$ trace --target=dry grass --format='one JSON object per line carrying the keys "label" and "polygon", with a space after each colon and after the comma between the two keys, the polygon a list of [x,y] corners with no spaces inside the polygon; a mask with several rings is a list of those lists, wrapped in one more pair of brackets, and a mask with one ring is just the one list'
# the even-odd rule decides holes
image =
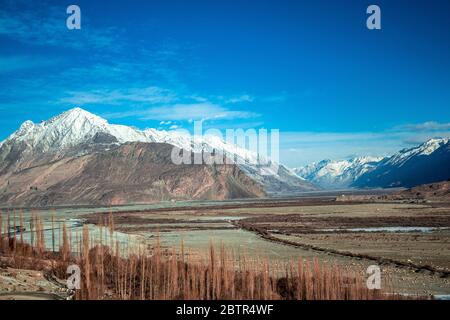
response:
{"label": "dry grass", "polygon": [[[24,243],[23,232],[23,214],[5,215],[0,214],[0,228],[1,232],[0,251],[1,261],[11,267],[45,270],[62,279],[67,278],[66,270],[69,265],[76,264],[80,267],[82,274],[80,290],[76,290],[75,299],[187,299],[317,299],[391,299],[400,297],[380,290],[368,290],[365,285],[365,278],[341,269],[336,266],[326,266],[317,261],[305,262],[301,259],[283,265],[283,275],[275,275],[273,264],[266,260],[255,261],[235,256],[223,246],[218,248],[211,244],[206,258],[200,261],[191,257],[182,244],[178,253],[174,250],[163,250],[158,243],[152,248],[121,248],[118,242],[114,240],[114,222],[111,214],[106,221],[99,221],[100,233],[99,239],[93,239],[86,224],[81,233],[69,233],[64,223],[59,229],[60,234],[57,245],[53,228],[51,250],[46,249],[43,223],[39,215],[34,213],[26,230],[31,233],[29,243]],[[52,218],[52,226],[56,223]]]}

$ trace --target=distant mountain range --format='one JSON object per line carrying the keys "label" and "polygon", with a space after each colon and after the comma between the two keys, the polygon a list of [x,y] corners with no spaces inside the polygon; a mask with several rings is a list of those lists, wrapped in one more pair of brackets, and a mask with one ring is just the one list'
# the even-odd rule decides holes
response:
{"label": "distant mountain range", "polygon": [[450,145],[449,138],[441,138],[437,139],[432,139],[418,146],[400,151],[391,156],[382,158],[370,157],[360,157],[349,160],[324,160],[304,167],[293,169],[299,176],[325,189],[356,188],[370,188],[411,187],[423,184],[446,180],[450,178]]}
{"label": "distant mountain range", "polygon": [[301,177],[325,189],[334,189],[347,188],[359,177],[368,171],[374,169],[378,162],[384,158],[370,157],[358,157],[348,160],[325,160],[302,167],[294,169],[294,172]]}
{"label": "distant mountain range", "polygon": [[[287,193],[316,190],[314,185],[297,176],[289,169],[281,165],[273,175],[263,175],[257,166],[259,156],[213,136],[205,136],[199,141],[193,142],[190,136],[179,132],[148,129],[143,131],[127,126],[110,124],[104,119],[79,108],[74,108],[39,124],[27,121],[22,124],[19,129],[0,144],[0,204],[10,204],[26,206],[44,206],[64,204],[117,204],[177,199],[222,199],[252,197],[260,197],[268,194]],[[174,165],[169,157],[173,146],[196,153],[217,150],[225,151],[227,155],[256,160],[236,165]]]}

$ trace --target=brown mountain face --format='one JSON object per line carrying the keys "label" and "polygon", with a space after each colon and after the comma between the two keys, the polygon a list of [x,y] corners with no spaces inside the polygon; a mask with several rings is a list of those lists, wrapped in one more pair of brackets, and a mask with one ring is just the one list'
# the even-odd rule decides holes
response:
{"label": "brown mountain face", "polygon": [[450,179],[449,181],[445,181],[427,184],[421,185],[399,192],[398,195],[407,198],[415,198],[431,200],[450,200]]}
{"label": "brown mountain face", "polygon": [[[0,203],[21,206],[42,206],[79,204],[106,205],[133,203],[146,203],[163,200],[181,200],[192,199],[219,200],[236,198],[260,197],[265,195],[264,189],[250,178],[235,165],[174,165],[171,160],[172,145],[161,143],[128,143],[108,149],[79,156],[67,156],[49,163],[37,165],[0,176]],[[37,159],[35,163],[43,163]]]}

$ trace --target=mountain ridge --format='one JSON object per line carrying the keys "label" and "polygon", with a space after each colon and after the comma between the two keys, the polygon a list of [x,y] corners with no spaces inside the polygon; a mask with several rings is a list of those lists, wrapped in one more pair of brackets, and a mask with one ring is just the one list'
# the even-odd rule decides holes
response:
{"label": "mountain ridge", "polygon": [[365,173],[352,183],[351,187],[362,188],[374,188],[405,187],[409,188],[425,184],[446,180],[450,177],[450,138],[433,138],[415,147],[401,150],[390,157],[384,159],[372,170]]}
{"label": "mountain ridge", "polygon": [[334,160],[326,159],[303,167],[295,168],[294,172],[301,177],[325,189],[334,189],[347,188],[360,176],[374,167],[377,163],[383,159],[383,157],[372,157],[367,156],[363,157],[357,157],[346,160]]}
{"label": "mountain ridge", "polygon": [[440,181],[450,178],[450,138],[433,138],[416,146],[409,148],[405,148],[388,157],[359,157],[348,160],[325,160],[302,167],[294,169],[294,172],[305,179],[326,189],[349,188],[376,188],[405,187],[409,188],[418,185]]}
{"label": "mountain ridge", "polygon": [[[49,164],[55,163],[60,164],[66,161],[71,161],[84,156],[99,153],[107,153],[116,148],[129,143],[160,144],[166,144],[190,151],[194,153],[206,152],[210,153],[219,150],[224,150],[228,154],[236,155],[237,158],[251,160],[239,162],[236,166],[241,174],[246,175],[252,182],[246,180],[247,186],[256,183],[262,187],[262,191],[248,192],[247,196],[255,196],[316,190],[317,188],[310,183],[298,177],[289,169],[280,164],[278,170],[271,175],[262,174],[258,163],[255,164],[251,161],[257,161],[258,155],[234,145],[229,144],[215,136],[205,136],[194,143],[189,135],[174,131],[168,131],[152,129],[141,130],[122,125],[110,124],[104,119],[80,108],[73,108],[46,121],[36,124],[30,121],[26,121],[13,133],[0,144],[0,198],[10,180],[22,174],[23,170],[38,167],[43,168]],[[224,197],[226,192],[216,198],[220,199]],[[237,195],[242,195],[247,193],[238,191]],[[12,197],[2,197],[7,201]],[[236,189],[234,184],[231,188]]]}

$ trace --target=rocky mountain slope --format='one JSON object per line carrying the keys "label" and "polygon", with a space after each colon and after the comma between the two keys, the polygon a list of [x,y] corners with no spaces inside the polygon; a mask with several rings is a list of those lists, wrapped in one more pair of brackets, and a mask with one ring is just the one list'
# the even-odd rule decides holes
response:
{"label": "rocky mountain slope", "polygon": [[156,143],[142,143],[136,142],[122,144],[111,149],[75,157],[69,156],[47,163],[27,168],[10,174],[6,183],[2,185],[0,196],[0,203],[5,203],[24,206],[40,206],[78,204],[96,204],[103,205],[133,203],[146,203],[159,200],[212,199],[222,199],[256,197],[264,196],[265,192],[260,185],[251,179],[235,165],[177,165],[173,164],[170,157],[172,146],[168,144]]}

